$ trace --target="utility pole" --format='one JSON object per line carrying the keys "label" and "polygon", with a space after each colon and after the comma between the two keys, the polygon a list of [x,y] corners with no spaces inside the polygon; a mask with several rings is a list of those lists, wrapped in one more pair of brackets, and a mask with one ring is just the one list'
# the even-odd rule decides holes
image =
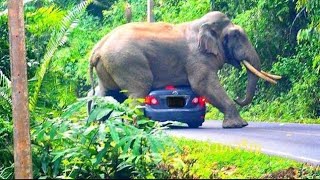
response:
{"label": "utility pole", "polygon": [[154,19],[153,9],[154,5],[154,1],[152,0],[147,0],[147,22],[152,22],[156,21]]}
{"label": "utility pole", "polygon": [[25,40],[24,19],[23,0],[8,0],[8,19],[9,29],[10,51],[11,70],[12,92],[12,108],[14,127],[14,161],[15,179],[32,179],[32,161],[31,154],[30,131],[28,100],[27,75]]}

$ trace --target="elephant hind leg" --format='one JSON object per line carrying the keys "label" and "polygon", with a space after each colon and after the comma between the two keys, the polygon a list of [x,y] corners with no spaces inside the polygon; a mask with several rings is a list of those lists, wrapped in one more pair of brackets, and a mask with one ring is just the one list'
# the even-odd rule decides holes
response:
{"label": "elephant hind leg", "polygon": [[[117,85],[108,71],[108,70],[105,66],[103,62],[104,61],[99,61],[96,66],[96,70],[99,81],[99,86],[101,90],[102,91],[107,92],[107,90],[114,90],[119,89],[118,85]],[[102,95],[105,96],[105,95],[106,94]]]}
{"label": "elephant hind leg", "polygon": [[115,81],[122,91],[123,89],[125,93],[128,97],[133,98],[143,98],[148,95],[151,89],[152,83],[152,76],[151,72],[146,72],[141,74],[138,72],[133,71],[135,70],[127,70],[127,74],[123,74],[119,75],[118,73],[113,74],[113,77]]}
{"label": "elephant hind leg", "polygon": [[149,66],[148,60],[142,55],[138,52],[132,51],[123,58],[117,58],[116,61],[111,61],[108,65],[110,74],[112,78],[119,88],[119,89],[127,91],[126,93],[128,97],[135,98],[143,98],[148,95],[151,89],[153,81],[153,75]]}

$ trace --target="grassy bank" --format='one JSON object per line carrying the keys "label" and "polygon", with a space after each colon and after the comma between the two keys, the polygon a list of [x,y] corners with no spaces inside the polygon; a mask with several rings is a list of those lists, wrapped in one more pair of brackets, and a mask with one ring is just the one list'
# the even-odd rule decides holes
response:
{"label": "grassy bank", "polygon": [[[248,121],[265,122],[272,122],[291,123],[295,123],[314,124],[320,124],[320,118],[316,118],[314,119],[301,117],[303,118],[296,118],[278,115],[276,114],[264,112],[253,112],[249,110],[245,109],[241,111],[240,112],[241,116],[246,120]],[[223,120],[223,114],[217,109],[210,105],[209,104],[208,109],[206,115],[206,120]]]}
{"label": "grassy bank", "polygon": [[279,157],[262,154],[257,147],[248,147],[252,150],[245,150],[238,148],[233,148],[226,146],[193,140],[181,139],[180,138],[176,140],[177,144],[182,148],[189,159],[194,159],[195,161],[191,169],[192,173],[201,178],[274,178],[320,178],[320,168],[311,166],[291,160]]}

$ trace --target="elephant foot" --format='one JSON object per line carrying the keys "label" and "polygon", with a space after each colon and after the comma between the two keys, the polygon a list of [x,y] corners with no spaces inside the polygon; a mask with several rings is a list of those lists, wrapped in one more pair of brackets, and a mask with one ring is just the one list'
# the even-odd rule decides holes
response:
{"label": "elephant foot", "polygon": [[241,128],[247,126],[248,124],[247,122],[241,119],[225,119],[223,122],[223,128]]}
{"label": "elephant foot", "polygon": [[248,124],[249,123],[244,120],[242,120],[242,123],[243,127],[247,126]]}

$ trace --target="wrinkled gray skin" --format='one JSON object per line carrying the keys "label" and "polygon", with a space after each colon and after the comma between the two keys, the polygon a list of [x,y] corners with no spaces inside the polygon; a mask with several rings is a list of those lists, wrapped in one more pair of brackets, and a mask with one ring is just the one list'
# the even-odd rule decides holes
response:
{"label": "wrinkled gray skin", "polygon": [[148,95],[151,89],[162,88],[168,85],[191,85],[192,89],[198,94],[206,97],[209,103],[218,108],[224,115],[223,128],[239,128],[249,125],[240,116],[235,104],[235,102],[242,106],[249,104],[252,100],[258,79],[255,75],[248,71],[248,82],[246,92],[246,97],[242,100],[231,100],[220,83],[217,73],[226,62],[240,69],[240,62],[245,59],[252,64],[257,70],[260,70],[260,60],[255,50],[249,41],[247,36],[242,28],[233,24],[225,14],[216,11],[206,14],[201,18],[193,21],[175,25],[164,23],[131,23],[118,27],[103,38],[94,48],[90,60],[91,79],[92,77],[92,69],[95,68],[99,79],[99,83],[95,90],[95,95],[103,96],[108,95],[108,90],[128,90],[127,95],[134,98],[142,98]]}

